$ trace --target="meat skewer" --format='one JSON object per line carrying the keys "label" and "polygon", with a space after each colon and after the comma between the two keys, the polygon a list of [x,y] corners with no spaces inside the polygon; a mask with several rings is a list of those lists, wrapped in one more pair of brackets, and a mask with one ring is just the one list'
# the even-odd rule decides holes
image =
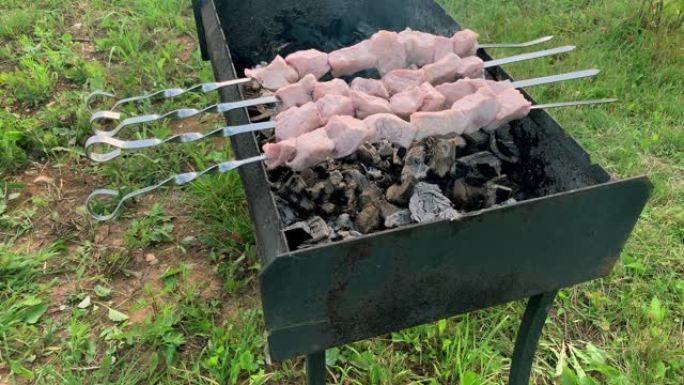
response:
{"label": "meat skewer", "polygon": [[[114,111],[128,104],[137,103],[145,101],[153,101],[172,99],[188,93],[208,93],[226,87],[241,84],[248,83],[256,79],[249,77],[236,79],[221,82],[215,82],[199,84],[186,88],[173,88],[152,92],[144,95],[125,98],[115,101],[108,110]],[[297,51],[289,56],[291,64],[286,62],[289,65],[295,64],[295,71],[300,70],[304,75],[310,73],[314,74],[318,78],[322,77],[327,71],[321,73],[320,68],[326,69],[327,64],[327,56],[325,57],[326,63],[322,63],[321,57],[322,52],[314,50]],[[546,36],[523,43],[483,44],[479,44],[478,47],[483,48],[523,48],[543,43],[551,40],[554,36]],[[96,99],[113,99],[117,96],[113,93],[97,90],[90,94],[86,99],[86,107],[90,112]],[[453,52],[453,43],[450,38],[425,34],[431,36],[437,41],[449,40],[451,48],[447,52]],[[438,53],[434,56],[441,58],[442,53]],[[420,34],[422,37],[423,32],[413,31]],[[298,76],[303,77],[299,72],[296,72]],[[405,44],[409,45],[412,43],[408,42]]]}
{"label": "meat skewer", "polygon": [[[104,197],[109,198],[119,197],[120,191],[108,189],[96,189],[87,197],[86,208],[95,221],[107,221],[113,219],[128,201],[169,185],[183,186],[192,182],[201,176],[212,173],[224,173],[245,165],[265,161],[272,167],[282,164],[282,159],[288,159],[288,165],[296,171],[310,167],[324,160],[330,155],[339,158],[350,155],[364,140],[374,140],[379,137],[377,131],[382,131],[379,136],[387,136],[392,130],[389,117],[379,116],[384,114],[372,116],[373,122],[360,121],[350,117],[337,117],[326,126],[297,138],[289,139],[280,143],[279,148],[264,145],[264,154],[246,159],[223,162],[210,167],[200,172],[191,172],[179,174],[170,177],[156,184],[132,192],[125,195],[119,200],[111,213],[107,214],[98,214],[93,210],[92,203]],[[570,102],[553,103],[531,106],[528,111],[534,109],[575,106],[615,102],[615,99],[601,99]],[[341,125],[354,125],[354,128],[335,132],[335,127]],[[408,123],[395,117],[399,122]],[[372,125],[372,129],[368,129],[368,125]]]}
{"label": "meat skewer", "polygon": [[[153,114],[130,117],[122,120],[122,113],[113,111],[100,111],[93,114],[90,120],[91,129],[97,134],[114,136],[124,128],[168,119],[179,120],[191,118],[207,112],[223,112],[234,109],[262,104],[272,104],[281,101],[286,106],[296,105],[307,101],[308,96],[313,88],[313,98],[318,99],[317,95],[322,95],[332,93],[343,93],[349,88],[343,80],[335,79],[329,82],[317,82],[314,75],[306,75],[298,82],[284,86],[276,92],[276,98],[270,97],[264,97],[240,102],[220,103],[201,110],[195,109],[181,109],[162,114]],[[460,60],[454,53],[450,54],[440,61],[426,66],[428,70],[427,75],[424,70],[397,70],[407,72],[412,72],[420,82],[429,81],[437,83],[455,77],[461,70],[463,74],[475,73],[480,74],[485,68],[545,57],[565,53],[574,50],[575,46],[565,46],[552,49],[528,53],[484,62],[480,59],[475,57],[463,68],[459,66]],[[402,80],[389,80],[383,79],[384,83],[394,90],[402,90],[408,86],[395,85]],[[235,106],[235,103],[251,103],[242,105]],[[359,87],[365,86],[357,82]],[[455,63],[449,59],[455,59]]]}
{"label": "meat skewer", "polygon": [[[114,138],[107,134],[94,135],[87,140],[85,146],[85,153],[93,160],[99,162],[109,161],[121,155],[123,151],[134,151],[170,143],[186,143],[199,141],[211,137],[229,137],[240,133],[258,131],[272,128],[276,128],[276,134],[280,130],[279,125],[283,121],[273,121],[236,126],[230,126],[217,129],[205,134],[194,132],[186,133],[172,136],[166,139],[159,139],[155,138],[127,141]],[[504,81],[506,88],[521,88],[595,76],[600,72],[597,70],[586,70],[562,74],[511,82]],[[309,130],[313,130],[325,124],[317,118],[318,111],[313,111],[314,119],[298,116],[293,116],[291,124],[300,130],[303,126]],[[104,153],[95,151],[95,145],[106,145],[115,149]],[[487,81],[481,80],[490,84],[497,84],[503,82]],[[314,121],[309,126],[303,125],[309,121]],[[305,132],[298,132],[296,136]],[[352,115],[350,112],[345,115]]]}

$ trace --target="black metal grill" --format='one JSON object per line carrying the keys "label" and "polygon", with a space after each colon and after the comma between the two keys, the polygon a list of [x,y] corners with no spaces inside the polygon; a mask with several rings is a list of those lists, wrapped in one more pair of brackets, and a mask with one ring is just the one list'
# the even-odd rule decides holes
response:
{"label": "black metal grill", "polygon": [[[522,166],[534,176],[536,198],[504,207],[498,207],[471,213],[456,221],[441,221],[382,231],[352,240],[290,252],[282,233],[276,205],[262,163],[254,163],[240,169],[257,240],[257,247],[262,263],[261,294],[268,339],[268,356],[275,362],[306,354],[309,384],[324,384],[324,352],[327,348],[523,298],[530,298],[517,338],[509,383],[527,385],[531,364],[543,323],[558,289],[608,275],[649,196],[652,186],[646,177],[612,181],[606,171],[591,162],[587,153],[545,112],[537,109],[522,121],[519,140],[523,142]],[[194,0],[203,57],[212,62],[217,81],[235,79],[246,67],[305,47],[327,51],[359,41],[380,29],[400,30],[406,27],[448,36],[460,28],[433,0],[328,0],[308,2],[301,0],[264,1]],[[240,159],[260,154],[254,134],[243,134],[231,140],[235,156]],[[230,124],[249,124],[247,110],[234,110],[225,115]],[[237,87],[221,90],[222,101],[233,101],[243,98]],[[498,80],[510,78],[497,67],[489,74]],[[486,60],[490,57],[481,50],[480,56]]]}

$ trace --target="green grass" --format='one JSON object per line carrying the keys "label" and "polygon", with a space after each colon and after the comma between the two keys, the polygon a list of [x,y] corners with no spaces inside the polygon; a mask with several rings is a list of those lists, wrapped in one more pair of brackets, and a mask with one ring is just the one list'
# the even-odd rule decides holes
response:
{"label": "green grass", "polygon": [[[126,213],[113,224],[97,225],[88,221],[81,203],[96,184],[131,190],[178,172],[201,168],[231,157],[226,143],[167,147],[97,166],[82,160],[81,144],[89,134],[82,98],[93,89],[111,89],[124,96],[168,86],[184,86],[213,79],[210,66],[200,60],[189,0],[86,1],[48,0],[0,0],[0,215],[0,384],[303,384],[303,360],[267,366],[264,355],[264,333],[256,286],[259,266],[243,191],[236,173],[204,178],[183,191],[163,191],[128,207]],[[578,50],[561,58],[511,65],[505,68],[518,79],[593,67],[604,70],[598,78],[530,89],[539,102],[616,96],[621,102],[605,107],[556,110],[552,113],[592,156],[593,160],[620,178],[647,174],[656,186],[653,196],[610,277],[561,291],[544,331],[532,376],[533,384],[680,384],[684,374],[684,112],[682,101],[684,59],[681,5],[674,1],[643,1],[581,2],[564,0],[511,2],[440,0],[447,10],[464,25],[481,32],[482,41],[521,41],[548,34],[557,36],[552,45],[577,44]],[[518,302],[328,350],[329,382],[345,384],[505,384],[516,329],[525,303]],[[211,103],[216,94],[165,103],[164,108]],[[165,135],[173,130],[158,124],[123,136]],[[37,174],[56,177],[52,185],[33,182]],[[503,57],[510,51],[492,50],[494,56]],[[202,127],[215,126],[219,120],[209,120]]]}

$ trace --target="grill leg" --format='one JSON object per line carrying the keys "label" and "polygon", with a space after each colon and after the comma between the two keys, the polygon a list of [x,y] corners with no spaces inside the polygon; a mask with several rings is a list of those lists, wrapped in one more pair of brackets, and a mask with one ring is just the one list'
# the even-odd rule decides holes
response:
{"label": "grill leg", "polygon": [[540,335],[549,311],[558,291],[557,290],[530,297],[517,334],[509,378],[509,385],[528,385],[534,356],[537,348]]}
{"label": "grill leg", "polygon": [[306,356],[306,369],[307,385],[325,385],[326,372],[325,351],[321,351]]}

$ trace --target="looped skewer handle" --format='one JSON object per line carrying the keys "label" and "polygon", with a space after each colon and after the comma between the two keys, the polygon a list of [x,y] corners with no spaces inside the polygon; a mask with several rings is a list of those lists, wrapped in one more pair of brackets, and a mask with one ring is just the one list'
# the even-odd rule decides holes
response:
{"label": "looped skewer handle", "polygon": [[531,46],[543,43],[551,40],[555,37],[553,35],[549,35],[536,39],[526,42],[520,43],[486,43],[477,45],[480,48],[522,48]]}
{"label": "looped skewer handle", "polygon": [[154,185],[148,186],[132,192],[125,195],[119,200],[112,213],[108,214],[99,214],[93,211],[91,206],[94,201],[105,197],[114,198],[119,196],[120,192],[116,190],[106,189],[98,189],[93,191],[88,197],[86,203],[86,208],[93,219],[97,221],[107,221],[115,217],[121,209],[125,202],[137,197],[144,195],[167,185],[183,186],[192,182],[198,178],[207,174],[220,173],[224,173],[235,169],[244,165],[261,161],[266,159],[266,155],[262,155],[254,157],[240,160],[227,161],[212,166],[200,172],[191,172],[179,174],[168,178]]}
{"label": "looped skewer handle", "polygon": [[[87,140],[85,146],[85,150],[88,157],[94,161],[99,162],[105,162],[114,159],[119,156],[125,151],[131,151],[154,147],[171,143],[189,143],[204,140],[213,137],[230,137],[243,133],[275,128],[275,121],[268,121],[257,123],[234,126],[228,126],[216,129],[205,134],[197,132],[192,132],[174,135],[164,139],[153,138],[127,141],[118,139],[107,135],[94,135]],[[103,153],[94,151],[94,145],[105,145],[116,148],[114,150]]]}
{"label": "looped skewer handle", "polygon": [[[279,102],[278,98],[271,96],[226,103],[221,103],[210,106],[203,109],[185,108],[172,111],[162,114],[139,115],[121,120],[121,113],[112,111],[100,111],[93,114],[90,120],[90,124],[91,128],[96,135],[114,136],[126,127],[140,125],[165,120],[183,120],[198,116],[209,112],[218,113],[226,112],[235,109],[253,106],[263,104],[273,104]],[[118,122],[118,126],[108,131],[105,127],[110,127]]]}
{"label": "looped skewer handle", "polygon": [[[226,87],[251,82],[252,78],[241,78],[220,82],[214,82],[198,84],[185,89],[181,88],[171,88],[153,92],[148,94],[120,99],[113,104],[109,110],[113,111],[127,104],[136,103],[148,100],[153,102],[155,101],[175,98],[187,93],[206,93]],[[89,111],[92,111],[92,104],[97,99],[112,99],[117,96],[112,93],[97,90],[90,94],[86,99],[86,106]]]}

